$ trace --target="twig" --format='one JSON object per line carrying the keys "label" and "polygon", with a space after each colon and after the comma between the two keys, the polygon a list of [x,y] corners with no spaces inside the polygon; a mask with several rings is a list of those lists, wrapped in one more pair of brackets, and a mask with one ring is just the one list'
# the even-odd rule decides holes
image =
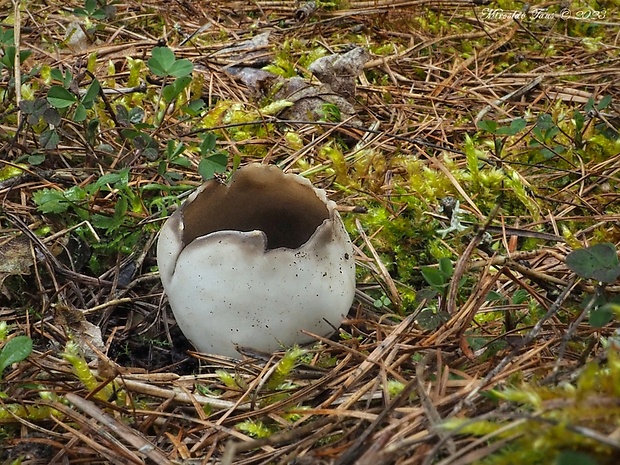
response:
{"label": "twig", "polygon": [[171,461],[153,444],[137,433],[137,431],[116,420],[97,407],[93,402],[86,400],[75,394],[70,392],[65,395],[66,399],[79,409],[86,413],[108,428],[123,440],[137,449],[140,453],[144,454],[159,465],[173,465]]}
{"label": "twig", "polygon": [[545,323],[560,310],[561,306],[572,290],[576,283],[577,277],[573,275],[566,286],[556,300],[551,306],[545,315],[536,324],[524,339],[520,347],[514,349],[505,357],[501,360],[499,364],[488,373],[485,377],[472,391],[469,395],[458,403],[454,408],[450,416],[456,415],[462,408],[465,404],[470,402],[478,395],[479,391],[488,385],[492,379],[506,367],[520,351],[522,347],[529,345],[539,334],[542,330]]}
{"label": "twig", "polygon": [[186,393],[180,392],[170,389],[165,389],[148,384],[133,380],[123,379],[123,385],[129,390],[151,396],[167,399],[171,398],[178,402],[193,404],[192,398],[201,405],[209,405],[216,408],[225,409],[230,409],[235,408],[241,410],[247,410],[249,407],[249,403],[237,405],[236,402],[227,401],[196,394],[189,395]]}
{"label": "twig", "polygon": [[596,287],[596,291],[595,295],[591,296],[586,306],[582,310],[578,317],[569,326],[563,337],[559,348],[557,357],[551,374],[547,378],[554,379],[557,375],[568,344],[577,329],[585,317],[589,315],[590,311],[598,300],[599,295],[601,290],[600,287]]}
{"label": "twig", "polygon": [[484,226],[479,229],[474,237],[469,243],[465,250],[459,257],[456,263],[449,287],[446,302],[446,309],[449,314],[452,315],[456,312],[456,297],[460,282],[466,270],[467,270],[471,255],[476,247],[482,242],[487,227],[493,220],[500,208],[500,203],[498,202],[497,204],[489,215]]}
{"label": "twig", "polygon": [[292,441],[305,435],[316,431],[333,422],[333,418],[325,417],[313,421],[301,426],[294,428],[290,430],[277,433],[267,438],[263,438],[244,442],[240,442],[231,440],[227,443],[224,453],[222,457],[221,465],[231,465],[237,453],[259,448],[270,445],[272,446]]}
{"label": "twig", "polygon": [[403,400],[407,398],[418,381],[414,378],[408,382],[402,390],[377,417],[364,431],[339,459],[335,461],[334,465],[347,465],[353,462],[356,458],[360,456],[365,449],[365,446],[369,446],[369,439],[375,430],[395,408],[401,404]]}
{"label": "twig", "polygon": [[21,110],[19,106],[22,99],[21,92],[21,59],[20,55],[21,51],[21,9],[20,11],[21,0],[13,0],[14,8],[14,44],[15,48],[14,67],[14,74],[15,94],[18,119],[20,123],[22,119]]}
{"label": "twig", "polygon": [[545,76],[546,75],[539,75],[527,84],[512,92],[511,92],[496,100],[482,109],[475,117],[474,122],[476,124],[491,110],[493,106],[497,106],[503,103],[512,98],[516,98],[521,96],[525,94],[541,83]]}

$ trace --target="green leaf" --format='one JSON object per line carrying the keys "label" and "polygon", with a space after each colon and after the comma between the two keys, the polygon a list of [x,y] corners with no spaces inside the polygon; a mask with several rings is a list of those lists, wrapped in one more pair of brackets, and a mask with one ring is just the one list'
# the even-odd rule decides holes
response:
{"label": "green leaf", "polygon": [[607,304],[591,311],[589,317],[589,323],[591,327],[596,328],[600,328],[608,324],[612,319],[614,315],[613,304]]}
{"label": "green leaf", "polygon": [[503,296],[499,293],[495,291],[490,291],[485,298],[485,301],[490,302],[498,301],[502,301],[503,300]]}
{"label": "green leaf", "polygon": [[423,329],[431,331],[437,328],[446,322],[450,319],[450,315],[446,312],[439,312],[429,308],[424,308],[420,313],[416,321]]}
{"label": "green leaf", "polygon": [[566,264],[570,269],[583,278],[595,280],[606,283],[614,283],[620,274],[620,268],[615,246],[610,243],[602,243],[589,247],[575,250],[566,256]]}
{"label": "green leaf", "polygon": [[176,78],[172,84],[165,86],[162,92],[162,96],[167,103],[171,103],[187,86],[191,81],[191,77],[187,76]]}
{"label": "green leaf", "polygon": [[494,121],[490,120],[482,120],[477,123],[479,129],[493,134],[496,132],[498,124]]}
{"label": "green leaf", "polygon": [[134,107],[132,108],[131,108],[128,114],[129,121],[133,124],[137,124],[142,122],[144,118],[145,114],[144,109],[140,107]]}
{"label": "green leaf", "polygon": [[556,458],[552,465],[598,465],[598,462],[594,458],[587,454],[580,452],[566,450],[561,452]]}
{"label": "green leaf", "polygon": [[525,302],[528,298],[529,297],[529,293],[524,289],[519,289],[513,294],[512,299],[512,304],[515,305],[519,305]]}
{"label": "green leaf", "polygon": [[183,110],[188,116],[195,117],[199,115],[201,110],[204,109],[205,105],[204,101],[200,99],[196,100],[193,100],[187,105],[183,107]]}
{"label": "green leaf", "polygon": [[182,143],[177,144],[174,140],[168,140],[165,152],[166,157],[169,161],[175,159],[181,155],[185,149],[185,145]]}
{"label": "green leaf", "polygon": [[[34,100],[24,100],[20,102],[19,107],[24,113],[28,115],[28,123],[32,125],[36,125],[41,117],[44,116],[46,111],[49,110],[58,113],[57,110],[52,108],[46,99],[38,98]],[[59,118],[60,121],[60,115]]]}
{"label": "green leaf", "polygon": [[[16,47],[11,45],[4,49],[4,55],[0,59],[0,64],[10,69],[13,69],[15,64]],[[20,62],[22,63],[33,53],[29,50],[21,50],[20,53]]]}
{"label": "green leaf", "polygon": [[92,192],[96,192],[106,186],[106,191],[110,190],[106,185],[113,185],[121,180],[121,173],[106,173],[97,179],[97,181],[89,186],[89,187]]}
{"label": "green leaf", "polygon": [[10,365],[21,361],[27,358],[32,352],[32,339],[27,336],[16,336],[8,341],[4,346],[0,352],[0,379],[4,371]]}
{"label": "green leaf", "polygon": [[20,51],[20,62],[23,64],[30,55],[32,55],[32,51],[28,50],[24,50]]}
{"label": "green leaf", "polygon": [[510,126],[497,129],[496,134],[503,135],[514,135],[524,129],[527,123],[525,119],[521,118],[517,118],[511,122]]}
{"label": "green leaf", "polygon": [[74,122],[81,122],[85,120],[87,115],[86,114],[86,109],[82,103],[80,101],[76,107],[75,112],[72,118]]}
{"label": "green leaf", "polygon": [[152,161],[153,161],[157,160],[159,156],[159,152],[157,148],[155,147],[146,147],[145,149],[141,151],[142,156],[144,156],[147,160]]}
{"label": "green leaf", "polygon": [[425,266],[421,268],[421,273],[422,275],[429,285],[435,289],[439,289],[443,288],[446,284],[445,276],[443,272],[437,268]]}
{"label": "green leaf", "polygon": [[92,145],[96,145],[97,138],[98,134],[98,129],[100,122],[97,118],[89,119],[86,129],[86,133],[88,142]]}
{"label": "green leaf", "polygon": [[205,136],[200,145],[200,153],[205,156],[214,150],[216,146],[216,137],[214,133],[208,132]]}
{"label": "green leaf", "polygon": [[596,109],[600,111],[608,107],[612,100],[612,99],[611,95],[606,95],[608,96],[603,97],[596,106]]}
{"label": "green leaf", "polygon": [[78,185],[76,185],[64,191],[63,195],[66,200],[73,203],[81,201],[86,199],[87,195],[88,195],[85,189]]}
{"label": "green leaf", "polygon": [[124,223],[128,207],[128,200],[124,197],[120,197],[117,201],[113,217],[99,214],[93,215],[92,220],[93,225],[98,228],[105,229],[107,234],[116,231]]}
{"label": "green leaf", "polygon": [[73,94],[63,87],[58,85],[53,85],[49,90],[47,95],[47,99],[50,104],[54,107],[60,109],[69,107],[77,101],[77,97]]}
{"label": "green leaf", "polygon": [[543,131],[556,126],[551,115],[549,114],[543,113],[545,114],[540,115],[537,120],[536,127]]}
{"label": "green leaf", "polygon": [[90,109],[98,95],[100,90],[100,85],[98,80],[93,80],[87,91],[84,95],[81,100],[83,105],[88,109]]}
{"label": "green leaf", "polygon": [[41,133],[40,138],[40,143],[43,148],[47,150],[52,150],[56,148],[59,144],[60,138],[56,130],[50,129],[46,129]]}
{"label": "green leaf", "polygon": [[50,74],[52,78],[53,79],[57,81],[64,82],[65,75],[61,70],[57,68],[53,68],[52,70],[51,68]]}
{"label": "green leaf", "polygon": [[198,167],[198,171],[204,180],[207,180],[213,178],[214,174],[224,172],[226,169],[228,157],[223,153],[217,153],[212,155],[201,160]]}
{"label": "green leaf", "polygon": [[14,29],[10,28],[12,29],[0,29],[0,44],[1,46],[5,46],[14,45]]}
{"label": "green leaf", "polygon": [[127,197],[121,196],[116,203],[115,208],[114,218],[120,222],[119,225],[124,221],[127,213],[129,204]]}
{"label": "green leaf", "polygon": [[583,113],[575,109],[574,113],[573,118],[575,122],[575,127],[577,132],[580,132],[583,128],[585,120]]}
{"label": "green leaf", "polygon": [[9,69],[13,69],[14,67],[14,62],[16,51],[16,47],[14,46],[9,46],[4,49],[4,54],[0,59],[0,63],[4,66]]}
{"label": "green leaf", "polygon": [[107,19],[108,17],[108,13],[105,8],[101,8],[92,13],[91,16],[92,19],[100,20]]}
{"label": "green leaf", "polygon": [[444,275],[448,279],[452,277],[453,271],[453,267],[452,263],[450,259],[446,257],[444,257],[439,259],[439,269]]}
{"label": "green leaf", "polygon": [[187,76],[193,72],[193,66],[192,62],[186,59],[182,59],[174,62],[170,68],[168,74],[175,77],[180,77]]}
{"label": "green leaf", "polygon": [[53,126],[58,126],[61,124],[62,118],[58,110],[52,107],[49,107],[44,110],[43,115],[43,119],[48,125]]}
{"label": "green leaf", "polygon": [[148,67],[156,76],[165,77],[169,75],[171,69],[175,62],[175,57],[173,51],[167,47],[155,47],[152,51],[152,56],[147,62]]}
{"label": "green leaf", "polygon": [[92,14],[95,10],[97,7],[97,1],[95,0],[85,0],[84,6],[86,11],[90,14]]}
{"label": "green leaf", "polygon": [[84,189],[79,186],[75,186],[63,192],[51,189],[42,189],[33,193],[33,200],[38,207],[38,210],[44,213],[62,213],[67,211],[72,205],[74,203],[85,199],[87,194]]}
{"label": "green leaf", "polygon": [[33,154],[28,157],[28,163],[32,165],[39,165],[45,161],[46,156],[43,154]]}
{"label": "green leaf", "polygon": [[181,166],[185,168],[190,168],[192,164],[190,159],[189,159],[185,157],[179,156],[172,159],[171,158],[170,163],[174,165]]}

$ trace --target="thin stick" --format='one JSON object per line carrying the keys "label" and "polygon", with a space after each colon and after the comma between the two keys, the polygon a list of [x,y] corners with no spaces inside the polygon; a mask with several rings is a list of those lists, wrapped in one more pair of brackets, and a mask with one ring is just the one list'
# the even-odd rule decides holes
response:
{"label": "thin stick", "polygon": [[79,409],[88,414],[96,420],[104,425],[112,431],[119,437],[158,464],[165,465],[172,465],[172,462],[164,455],[160,451],[157,447],[136,432],[136,430],[129,427],[111,417],[100,409],[92,402],[88,401],[73,393],[66,393],[65,398]]}
{"label": "thin stick", "polygon": [[561,306],[572,290],[575,285],[577,280],[577,276],[572,276],[568,283],[556,300],[551,306],[548,311],[541,320],[536,323],[536,324],[523,340],[523,344],[519,347],[514,349],[493,369],[485,377],[472,391],[471,393],[457,404],[453,410],[450,416],[456,415],[462,408],[465,404],[470,402],[478,395],[479,391],[488,385],[490,381],[508,365],[519,352],[521,348],[530,344],[541,332],[546,321],[556,314],[560,310]]}

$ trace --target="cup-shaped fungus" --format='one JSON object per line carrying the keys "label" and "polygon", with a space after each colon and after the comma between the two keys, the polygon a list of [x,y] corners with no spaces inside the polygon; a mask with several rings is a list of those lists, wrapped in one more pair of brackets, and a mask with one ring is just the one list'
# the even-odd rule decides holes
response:
{"label": "cup-shaped fungus", "polygon": [[301,331],[326,336],[338,327],[352,304],[355,290],[355,272],[352,245],[333,201],[329,200],[323,190],[314,188],[308,180],[298,175],[285,174],[275,166],[252,164],[237,170],[228,186],[213,179],[205,183],[167,220],[161,230],[157,248],[158,263],[162,282],[177,323],[190,342],[200,351],[231,356],[237,355],[236,346],[249,347],[268,353],[281,347],[313,340]]}

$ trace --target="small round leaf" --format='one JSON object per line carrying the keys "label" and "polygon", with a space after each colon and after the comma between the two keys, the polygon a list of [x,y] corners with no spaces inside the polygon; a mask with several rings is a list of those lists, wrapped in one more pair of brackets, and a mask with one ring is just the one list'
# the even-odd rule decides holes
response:
{"label": "small round leaf", "polygon": [[610,304],[606,304],[592,311],[589,316],[589,323],[591,327],[596,328],[600,328],[608,324],[612,320],[613,316],[613,308]]}
{"label": "small round leaf", "polygon": [[612,243],[602,243],[589,247],[575,250],[566,256],[566,265],[573,271],[582,278],[591,279],[606,283],[614,283],[620,274],[620,266],[615,247]]}

